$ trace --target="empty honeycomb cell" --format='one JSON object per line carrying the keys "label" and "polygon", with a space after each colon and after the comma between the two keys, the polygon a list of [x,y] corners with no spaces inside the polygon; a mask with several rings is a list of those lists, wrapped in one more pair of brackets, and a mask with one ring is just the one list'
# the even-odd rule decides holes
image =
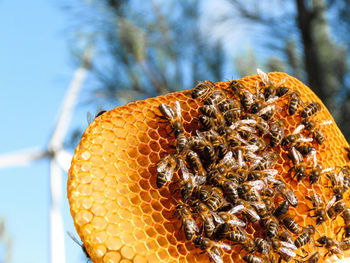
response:
{"label": "empty honeycomb cell", "polygon": [[[161,158],[175,151],[172,147],[176,141],[167,120],[160,118],[161,114],[158,107],[162,102],[174,107],[175,101],[179,101],[186,134],[196,135],[196,129],[200,128],[198,121],[198,109],[203,103],[202,99],[193,100],[188,90],[126,105],[105,113],[91,123],[83,136],[74,156],[68,178],[67,192],[76,228],[94,262],[120,262],[120,260],[129,258],[120,254],[125,245],[134,250],[134,263],[140,257],[151,262],[209,262],[208,253],[203,253],[190,242],[186,241],[184,234],[180,229],[181,223],[173,211],[176,204],[171,197],[177,186],[173,185],[157,189],[156,184],[157,164]],[[297,182],[291,178],[293,172],[288,172],[293,165],[286,154],[288,151],[279,146],[273,149],[279,153],[279,160],[276,168],[279,172],[279,179],[287,183],[298,196],[299,204],[297,208],[292,207],[288,210],[301,227],[310,224],[315,225],[311,202],[304,198],[316,191],[327,202],[333,194],[329,179],[322,175],[319,181],[320,185],[310,185],[307,179]],[[325,144],[319,146],[315,141],[309,144],[317,148],[317,161],[325,167],[338,167],[349,163],[344,146],[348,145],[328,112],[320,101],[322,108],[316,119],[318,123],[330,119],[334,123],[321,126],[326,138]],[[297,80],[285,74],[279,73],[268,73],[269,78],[276,82],[286,78],[285,85],[300,91],[304,103],[319,100],[310,90]],[[301,121],[299,113],[289,116],[285,110],[288,100],[287,94],[277,102],[279,107],[275,113],[275,118],[284,118],[287,124],[285,134],[291,134]],[[317,227],[316,240],[322,233],[335,237],[344,222],[340,215],[336,220],[329,220]],[[238,245],[232,247],[231,251],[222,251],[224,262],[243,262],[242,257],[246,252]],[[261,81],[258,76],[249,76],[238,81],[255,93],[256,81]],[[322,257],[328,250],[307,245],[304,251],[320,250]],[[252,235],[261,230],[259,226],[246,228]],[[95,226],[102,217],[106,223],[103,230]],[[216,83],[216,87],[227,89],[230,82]],[[105,232],[106,238],[100,237],[96,243],[96,234]],[[149,237],[146,232],[152,229],[155,234]],[[117,246],[109,239],[118,238]],[[173,181],[180,179],[176,172]],[[348,192],[343,198],[348,203]],[[297,254],[306,254],[298,249]],[[309,136],[306,130],[302,135]],[[279,203],[284,197],[278,197]],[[269,142],[269,135],[265,136]],[[233,92],[228,92],[229,97]]]}
{"label": "empty honeycomb cell", "polygon": [[76,204],[78,209],[82,209],[86,210],[90,208],[91,207],[93,202],[92,201],[90,198],[91,197],[79,196],[81,197],[77,198]]}
{"label": "empty honeycomb cell", "polygon": [[102,230],[106,228],[107,223],[105,219],[106,218],[104,218],[100,216],[96,216],[92,219],[91,224],[94,228],[98,230]]}
{"label": "empty honeycomb cell", "polygon": [[147,239],[146,245],[149,250],[153,251],[157,250],[158,246],[155,240],[151,238],[148,240]]}
{"label": "empty honeycomb cell", "polygon": [[97,246],[96,247],[95,254],[97,258],[102,258],[105,254],[107,250],[105,246],[103,245],[99,245]]}
{"label": "empty honeycomb cell", "polygon": [[119,263],[121,258],[121,254],[119,252],[111,251],[109,252],[107,252],[104,257],[103,260],[104,263]]}
{"label": "empty honeycomb cell", "polygon": [[136,255],[134,259],[133,260],[134,263],[147,263],[147,259],[144,257],[140,255]]}
{"label": "empty honeycomb cell", "polygon": [[104,231],[96,230],[99,232],[96,232],[92,233],[91,238],[91,243],[96,244],[106,243],[105,242],[108,236],[106,232]]}
{"label": "empty honeycomb cell", "polygon": [[163,220],[163,215],[162,217],[161,213],[157,212],[153,212],[152,215],[153,220],[158,223],[162,222]]}

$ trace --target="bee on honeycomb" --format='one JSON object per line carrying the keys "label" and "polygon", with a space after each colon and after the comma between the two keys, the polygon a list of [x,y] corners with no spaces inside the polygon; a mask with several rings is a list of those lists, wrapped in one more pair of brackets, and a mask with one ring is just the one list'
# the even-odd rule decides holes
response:
{"label": "bee on honeycomb", "polygon": [[[75,226],[86,250],[93,262],[210,262],[279,262],[331,262],[350,255],[348,236],[348,215],[349,199],[347,170],[341,170],[348,165],[348,145],[331,116],[317,96],[299,81],[283,73],[264,73],[260,71],[255,75],[233,81],[214,83],[207,81],[196,87],[196,94],[191,96],[191,91],[178,92],[129,104],[104,113],[90,124],[76,150],[69,173],[67,191]],[[289,144],[279,143],[270,146],[271,136],[290,136],[304,120],[311,117],[331,124],[321,127],[325,139],[321,145],[302,130],[302,136]],[[328,168],[333,167],[333,171],[324,170],[312,184],[304,178],[298,182],[293,176],[293,162],[288,151],[301,152],[297,154],[298,163],[305,165],[306,175],[318,165]],[[335,199],[334,204],[325,208],[327,220],[316,220],[314,206],[307,197],[317,195],[326,204]],[[207,198],[199,201],[209,207],[204,218],[193,207],[198,202],[200,186],[208,188]],[[296,94],[301,102],[291,115],[289,108],[292,94]],[[184,178],[193,185],[183,200],[181,192]],[[204,138],[204,146],[196,149],[191,143],[198,134]],[[187,208],[185,217],[176,216],[176,206],[182,202]],[[213,232],[209,237],[203,230],[203,218],[210,222]],[[275,211],[280,203],[290,204],[283,215]],[[161,164],[165,160],[171,160],[171,174]],[[233,117],[225,117],[228,107],[236,110]],[[157,183],[158,172],[167,174]],[[190,231],[182,229],[190,222]],[[283,125],[274,126],[279,120],[283,120]],[[335,243],[339,249],[332,248]]]}

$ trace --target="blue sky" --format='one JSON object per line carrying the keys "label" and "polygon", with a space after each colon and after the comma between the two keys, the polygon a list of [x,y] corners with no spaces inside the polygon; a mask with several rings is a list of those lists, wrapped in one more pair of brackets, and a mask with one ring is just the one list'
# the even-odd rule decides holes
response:
{"label": "blue sky", "polygon": [[[60,104],[74,72],[75,68],[71,60],[64,31],[68,27],[67,16],[59,8],[57,2],[41,0],[26,1],[6,0],[0,0],[0,30],[1,34],[0,49],[0,110],[1,114],[0,137],[0,154],[6,153],[35,146],[45,147],[53,130]],[[49,167],[47,161],[39,161],[33,165],[17,168],[0,169],[0,218],[6,218],[8,233],[13,239],[13,263],[35,262],[40,263],[49,261],[48,211],[49,207],[48,172]],[[85,262],[82,256],[80,247],[66,237],[67,262]],[[63,209],[65,229],[75,232],[66,199]],[[80,109],[74,120],[74,126],[87,126],[86,118],[80,118],[87,109]],[[66,174],[63,183],[65,199]]]}

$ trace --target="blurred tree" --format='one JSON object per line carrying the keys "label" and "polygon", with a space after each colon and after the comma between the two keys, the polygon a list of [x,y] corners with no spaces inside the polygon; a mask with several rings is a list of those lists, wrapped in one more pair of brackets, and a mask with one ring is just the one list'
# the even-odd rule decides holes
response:
{"label": "blurred tree", "polygon": [[[232,5],[234,10],[238,10],[239,17],[249,23],[250,26],[261,29],[255,38],[259,40],[254,48],[261,49],[275,57],[268,62],[267,69],[283,69],[283,61],[288,64],[290,73],[308,84],[322,100],[330,111],[340,126],[347,138],[350,138],[350,130],[344,121],[350,114],[349,108],[350,97],[339,103],[339,94],[344,91],[346,78],[349,74],[347,66],[347,54],[344,45],[340,45],[337,40],[343,38],[343,43],[350,44],[350,37],[344,38],[344,34],[337,38],[329,32],[333,22],[328,17],[337,14],[341,16],[344,30],[340,31],[335,30],[331,33],[337,34],[345,31],[346,25],[350,25],[350,8],[344,11],[344,7],[350,7],[350,0],[332,0],[327,3],[325,0],[295,0],[293,5],[291,1],[264,1],[228,0]],[[283,59],[276,59],[276,55]]]}
{"label": "blurred tree", "polygon": [[155,0],[136,3],[132,1],[79,1],[79,6],[66,6],[77,13],[79,20],[77,26],[71,31],[72,43],[80,44],[82,38],[87,43],[93,42],[96,49],[96,58],[92,65],[92,70],[98,82],[97,94],[113,99],[118,99],[122,103],[188,88],[192,87],[197,81],[207,79],[218,81],[222,79],[222,69],[225,63],[223,49],[219,42],[208,41],[201,37],[199,26],[199,2],[195,0],[184,0],[167,2],[163,1],[161,5]]}
{"label": "blurred tree", "polygon": [[[226,35],[220,38],[211,37],[212,30],[208,27],[202,35],[200,19],[226,26],[227,31],[232,31],[239,27],[245,28],[244,33],[251,36],[253,45],[247,53],[236,57],[235,62],[237,70],[241,76],[255,73],[258,66],[266,71],[277,70],[285,71],[307,83],[324,102],[340,125],[346,137],[350,138],[350,129],[345,125],[350,115],[349,96],[345,87],[350,80],[347,65],[348,55],[344,46],[350,46],[350,40],[344,32],[348,32],[350,23],[350,8],[343,9],[350,6],[350,0],[305,0],[285,1],[223,0],[214,2],[220,4],[229,3],[232,8],[229,12],[215,12],[216,21],[210,16],[202,17],[200,1],[196,0],[163,1],[159,0],[142,1],[122,0],[77,0],[66,2],[70,14],[74,14],[76,23],[70,32],[73,53],[78,53],[83,47],[92,43],[96,48],[95,59],[92,64],[92,71],[95,77],[93,101],[99,98],[117,100],[122,104],[134,100],[142,99],[165,93],[193,87],[198,80],[209,79],[213,81],[223,81],[223,73],[228,61],[232,61],[232,47],[227,45]],[[336,25],[341,25],[341,31],[331,30]],[[340,24],[335,15],[342,17]],[[265,67],[261,66],[260,61],[265,61]],[[231,27],[227,27],[227,21],[231,22]]]}
{"label": "blurred tree", "polygon": [[0,263],[8,263],[12,261],[12,239],[7,232],[6,222],[4,218],[1,218],[0,221]]}

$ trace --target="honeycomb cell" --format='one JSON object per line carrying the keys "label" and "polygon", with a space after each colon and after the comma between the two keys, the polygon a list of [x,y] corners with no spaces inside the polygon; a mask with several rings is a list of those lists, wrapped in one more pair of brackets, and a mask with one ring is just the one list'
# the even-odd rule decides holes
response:
{"label": "honeycomb cell", "polygon": [[[198,108],[203,104],[203,100],[193,100],[188,90],[126,105],[105,113],[90,124],[75,152],[68,178],[67,190],[72,214],[78,233],[82,239],[86,248],[94,262],[119,262],[123,260],[137,262],[209,262],[208,253],[203,253],[190,242],[186,241],[183,231],[179,231],[181,223],[174,213],[175,202],[171,197],[175,186],[167,186],[161,189],[156,188],[156,165],[160,159],[175,151],[172,147],[176,142],[171,129],[164,119],[160,119],[161,114],[158,107],[162,102],[174,107],[176,101],[180,102],[185,131],[189,135],[196,135],[196,131],[200,126],[197,120],[199,115]],[[313,92],[297,80],[283,73],[268,73],[269,78],[277,83],[282,79],[286,79],[285,85],[299,91],[304,102],[316,101],[321,103],[322,109],[314,119],[319,123],[330,119],[333,123],[320,127],[326,138],[324,144],[320,146],[314,141],[309,144],[317,148],[317,162],[326,167],[336,167],[350,164],[343,146],[349,146],[328,112]],[[276,166],[282,181],[288,184],[298,197],[299,203],[297,208],[290,208],[289,212],[300,225],[315,224],[315,218],[312,218],[312,203],[304,198],[316,191],[326,202],[333,195],[332,189],[323,186],[330,186],[329,179],[323,176],[319,180],[320,184],[311,186],[307,180],[298,183],[292,179],[289,170],[293,166],[287,155],[288,151],[279,146],[274,148],[279,154],[279,160]],[[345,221],[340,216],[335,220],[328,220],[316,229],[321,233],[334,237]],[[300,114],[289,116],[285,110],[277,110],[274,118],[283,118],[287,123],[285,135],[291,134],[301,121]],[[222,250],[224,262],[243,262],[242,257],[246,252],[238,245],[233,247],[230,252]],[[257,75],[237,80],[252,91],[255,91],[256,81],[261,81]],[[317,250],[323,255],[326,251],[310,245],[305,247],[306,252]],[[284,96],[277,104],[283,109],[288,102],[288,96]],[[216,83],[217,88],[227,89],[230,81]],[[246,230],[253,236],[257,230],[250,226]],[[349,192],[344,197],[348,205]],[[303,131],[303,136],[309,136],[308,132]],[[306,254],[298,249],[297,254]],[[232,91],[226,92],[232,97]],[[179,177],[175,173],[174,180]],[[316,233],[316,240],[320,234]]]}
{"label": "honeycomb cell", "polygon": [[103,260],[104,263],[119,263],[121,258],[121,254],[119,252],[109,251],[111,252],[107,252],[104,257]]}

